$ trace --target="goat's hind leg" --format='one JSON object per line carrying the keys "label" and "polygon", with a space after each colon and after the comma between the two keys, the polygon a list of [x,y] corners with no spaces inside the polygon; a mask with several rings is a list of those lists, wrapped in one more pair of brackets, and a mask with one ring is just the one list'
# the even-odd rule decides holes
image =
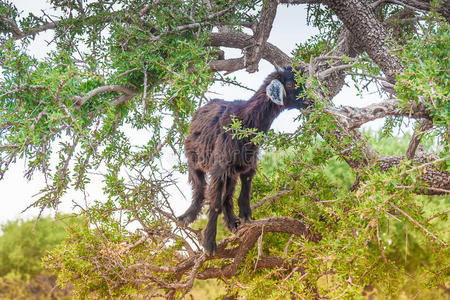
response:
{"label": "goat's hind leg", "polygon": [[215,252],[217,248],[216,240],[217,228],[217,222],[218,216],[222,210],[222,199],[224,191],[224,187],[225,183],[223,177],[219,175],[218,177],[211,175],[211,179],[208,188],[208,197],[210,204],[208,215],[208,222],[204,234],[204,248],[207,253],[210,254]]}
{"label": "goat's hind leg", "polygon": [[190,206],[183,215],[179,216],[177,219],[187,225],[191,223],[196,219],[202,208],[205,196],[204,196],[206,184],[205,176],[204,172],[198,169],[189,168],[189,181],[191,182],[193,191],[193,197],[192,202]]}
{"label": "goat's hind leg", "polygon": [[234,214],[233,207],[234,209],[233,200],[234,193],[236,186],[237,178],[234,176],[229,176],[226,181],[225,194],[223,200],[223,214],[225,223],[228,228],[231,232],[235,232],[240,224],[238,217]]}

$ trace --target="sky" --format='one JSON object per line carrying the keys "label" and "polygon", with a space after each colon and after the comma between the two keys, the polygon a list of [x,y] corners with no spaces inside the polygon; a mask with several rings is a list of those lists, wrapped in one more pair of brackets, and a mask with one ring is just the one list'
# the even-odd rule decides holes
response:
{"label": "sky", "polygon": [[[23,213],[21,212],[38,198],[35,196],[43,186],[44,180],[43,176],[35,175],[30,182],[23,177],[25,161],[19,159],[16,164],[7,172],[4,179],[0,181],[0,224],[19,218],[29,219],[38,215],[38,209],[30,209]],[[305,42],[308,38],[317,33],[315,28],[307,26],[305,5],[283,7],[279,6],[277,15],[268,41],[277,46],[286,53],[290,54],[298,42]],[[336,105],[349,105],[357,107],[361,107],[381,101],[377,93],[366,93],[361,97],[357,95],[357,91],[349,85],[344,87],[341,91],[333,100]],[[257,73],[249,74],[242,70],[232,74],[239,81],[256,90],[262,83],[265,77],[274,70],[273,66],[262,59]],[[233,86],[224,86],[216,83],[211,89],[211,93],[206,96],[213,98],[221,98],[226,100],[249,99],[253,92]],[[271,128],[280,132],[292,132],[299,126],[293,121],[300,113],[296,110],[290,110],[282,113],[273,123]],[[184,195],[174,193],[174,206],[176,214],[180,214],[189,206],[191,193],[186,174],[178,179]],[[26,15],[30,12],[38,14],[41,10],[48,11],[50,6],[46,0],[12,0],[18,9]],[[47,43],[53,36],[51,32],[47,32],[37,35],[30,48],[35,57],[42,58],[50,49]],[[64,198],[59,208],[60,212],[70,212],[74,210],[72,200],[76,201],[81,197],[80,193],[69,192]],[[379,129],[383,123],[380,119],[367,124],[363,128]],[[226,58],[237,57],[241,56],[241,51],[224,49],[226,53]],[[92,198],[102,198],[101,190],[93,188],[87,191]],[[46,211],[45,215],[54,214],[54,212]],[[102,183],[98,181],[93,184],[98,186]]]}

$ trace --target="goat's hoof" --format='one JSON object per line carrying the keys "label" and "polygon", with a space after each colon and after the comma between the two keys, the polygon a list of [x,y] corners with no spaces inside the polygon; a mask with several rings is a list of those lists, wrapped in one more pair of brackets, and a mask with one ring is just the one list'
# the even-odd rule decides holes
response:
{"label": "goat's hoof", "polygon": [[178,221],[182,223],[182,224],[186,226],[193,222],[195,220],[188,214],[184,214],[178,217],[177,218]]}
{"label": "goat's hoof", "polygon": [[208,256],[213,256],[217,251],[217,245],[215,241],[211,241],[213,242],[205,242],[204,248],[205,252]]}
{"label": "goat's hoof", "polygon": [[237,218],[235,219],[228,224],[227,224],[230,231],[234,233],[237,232],[238,229],[241,224],[241,221]]}
{"label": "goat's hoof", "polygon": [[250,223],[252,222],[252,218],[250,217],[240,217],[240,223],[243,224]]}

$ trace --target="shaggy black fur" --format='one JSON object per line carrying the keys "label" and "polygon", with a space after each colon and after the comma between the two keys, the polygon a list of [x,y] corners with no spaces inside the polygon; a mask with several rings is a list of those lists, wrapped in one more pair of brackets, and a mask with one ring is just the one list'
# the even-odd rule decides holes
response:
{"label": "shaggy black fur", "polygon": [[[303,90],[302,86],[295,88],[293,69],[289,67],[270,74],[259,89],[249,101],[242,101],[238,100],[231,102],[216,99],[211,101],[199,109],[193,117],[190,130],[190,134],[185,141],[185,150],[188,161],[189,179],[193,188],[193,199],[190,208],[178,219],[186,224],[193,222],[197,218],[206,197],[210,204],[208,220],[204,235],[204,249],[209,253],[216,251],[216,233],[218,216],[223,210],[225,222],[230,231],[235,231],[241,222],[233,212],[233,197],[238,177],[240,177],[242,187],[238,199],[239,217],[243,223],[251,220],[250,196],[251,192],[251,183],[256,171],[257,165],[258,147],[250,141],[250,137],[240,139],[231,137],[233,136],[223,128],[229,126],[233,117],[241,120],[244,128],[255,128],[260,131],[267,132],[273,121],[282,110],[295,108],[299,109],[308,106],[304,98],[297,99]],[[283,100],[283,105],[279,105],[270,100],[266,94],[266,88],[275,78],[283,84],[286,93]],[[204,176],[209,172],[210,180],[208,186]]]}

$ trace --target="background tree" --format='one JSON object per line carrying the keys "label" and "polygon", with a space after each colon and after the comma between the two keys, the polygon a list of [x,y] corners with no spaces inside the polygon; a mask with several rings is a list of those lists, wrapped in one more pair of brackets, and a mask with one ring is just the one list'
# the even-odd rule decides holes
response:
{"label": "background tree", "polygon": [[[421,198],[414,194],[448,194],[450,189],[448,144],[449,96],[448,78],[449,18],[448,1],[367,1],[363,0],[283,1],[55,1],[50,2],[60,13],[57,17],[46,14],[21,17],[12,2],[2,1],[0,7],[1,70],[0,101],[0,177],[19,156],[27,161],[26,178],[41,171],[48,179],[40,197],[33,205],[40,208],[55,208],[69,188],[81,191],[85,197],[76,203],[90,223],[79,227],[65,244],[46,258],[46,265],[59,271],[61,283],[72,282],[80,297],[125,295],[144,292],[154,296],[181,297],[191,289],[195,279],[221,278],[226,283],[228,296],[244,295],[248,298],[275,297],[341,297],[361,294],[364,287],[375,284],[380,293],[391,295],[410,277],[425,286],[444,286],[448,281],[448,234],[437,220],[446,218],[448,210],[430,211],[423,203],[449,201],[447,197]],[[234,81],[222,76],[241,69],[255,73],[262,58],[277,66],[292,64],[300,68],[297,80],[309,87],[306,96],[315,101],[315,107],[305,113],[302,124],[295,133],[258,135],[254,140],[271,150],[292,147],[283,162],[267,176],[261,171],[252,197],[257,220],[220,241],[215,256],[206,256],[200,248],[201,233],[198,228],[185,227],[175,221],[170,199],[170,190],[175,184],[176,173],[185,171],[181,148],[192,113],[205,101],[205,93],[214,80]],[[309,23],[320,29],[320,34],[298,46],[291,57],[267,41],[278,6],[307,4]],[[367,138],[357,130],[363,123],[388,116],[385,128],[387,134],[405,118],[416,120],[415,132],[403,154],[390,155],[377,152]],[[363,108],[334,106],[332,100],[349,78],[360,90],[373,83],[386,100]],[[42,61],[27,55],[27,46],[35,34],[53,29],[56,48]],[[337,182],[324,171],[326,165],[336,161],[344,161],[354,183]],[[94,173],[103,177],[104,199],[88,199],[86,191]],[[411,248],[423,247],[431,255],[412,267]],[[228,59],[220,47],[242,49],[242,57]],[[427,152],[419,144],[424,137],[438,140]],[[236,123],[232,127],[237,138],[248,133]],[[132,137],[138,134],[149,138],[144,143],[135,143]],[[398,240],[399,226],[404,228],[404,240]]]}
{"label": "background tree", "polygon": [[52,218],[48,217],[40,218],[37,222],[34,220],[25,221],[21,220],[10,221],[1,226],[0,245],[0,297],[3,299],[29,299],[33,297],[37,299],[69,299],[71,288],[70,284],[66,289],[56,288],[56,276],[47,270],[42,265],[42,258],[47,255],[49,250],[55,249],[57,245],[62,243],[67,235],[67,230],[81,223],[79,219],[63,215],[58,215],[59,221],[55,222]]}

